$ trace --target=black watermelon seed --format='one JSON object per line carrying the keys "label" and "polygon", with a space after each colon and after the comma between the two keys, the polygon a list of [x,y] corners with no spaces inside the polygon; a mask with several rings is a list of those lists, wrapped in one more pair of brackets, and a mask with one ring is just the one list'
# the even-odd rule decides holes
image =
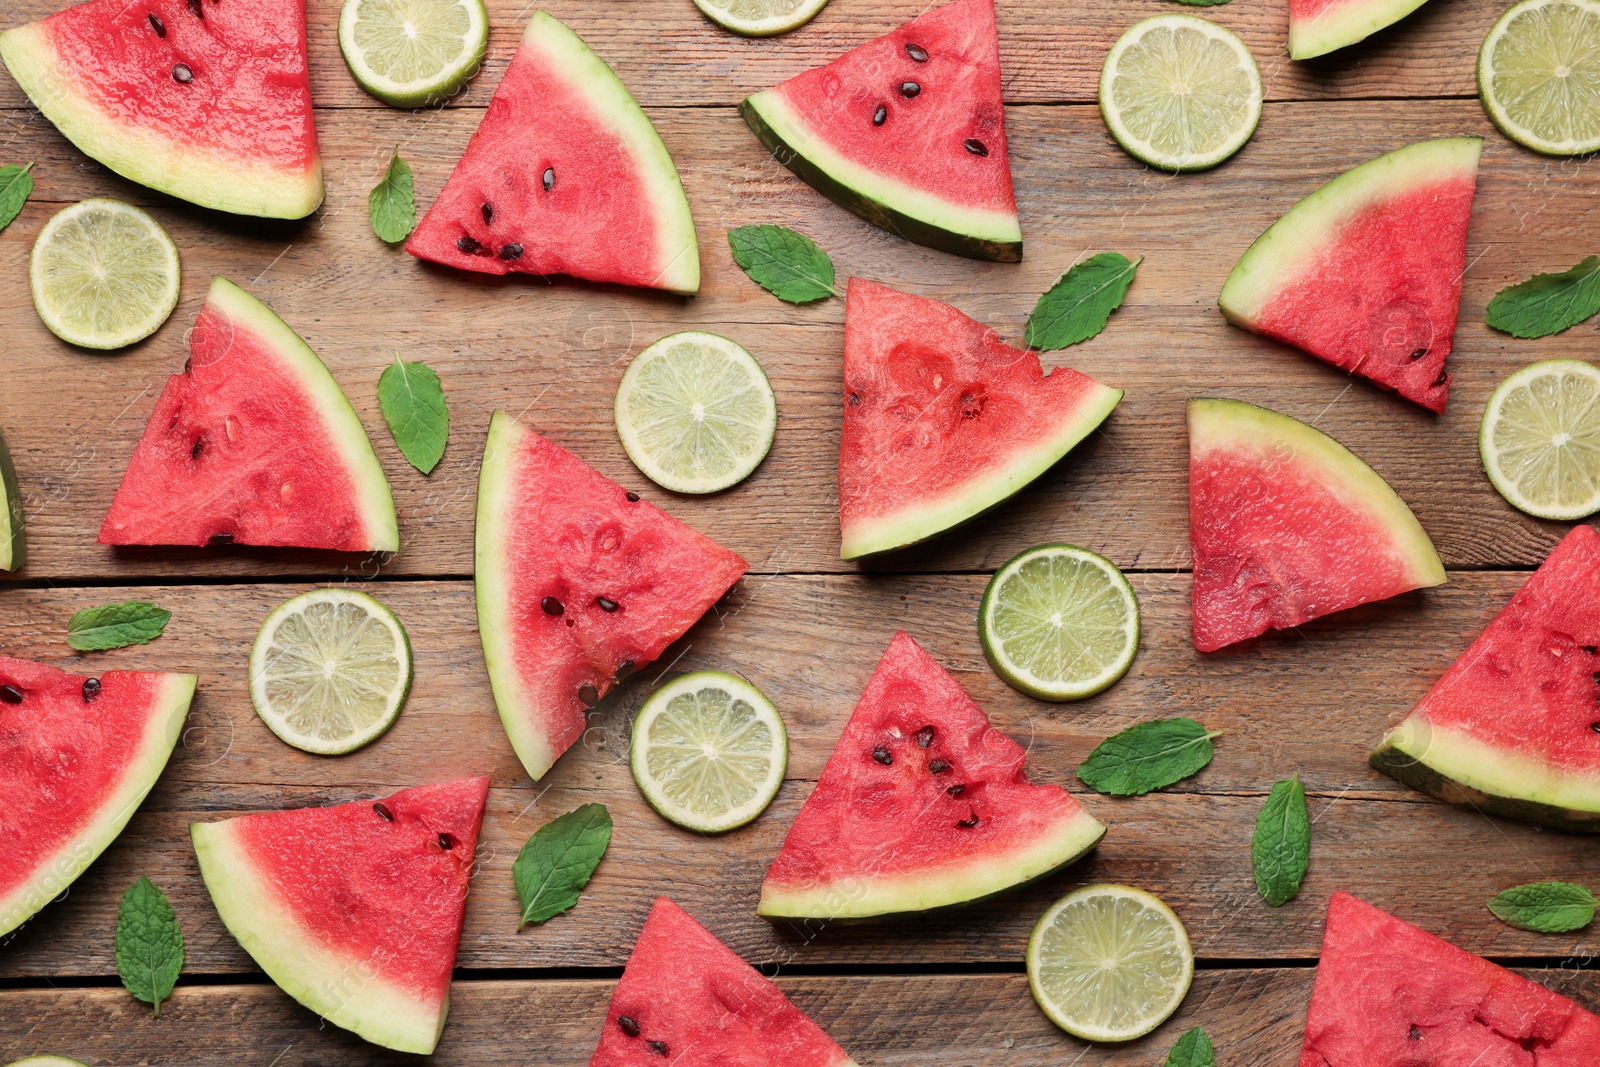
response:
{"label": "black watermelon seed", "polygon": [[372,806],[374,811],[387,822],[394,822],[393,814],[387,806],[381,802],[375,802]]}
{"label": "black watermelon seed", "polygon": [[915,741],[918,747],[924,749],[928,748],[932,742],[935,734],[935,729],[930,724],[918,730],[915,736]]}
{"label": "black watermelon seed", "polygon": [[482,245],[474,238],[469,235],[464,234],[457,240],[456,245],[460,251],[466,254],[478,254],[482,249]]}
{"label": "black watermelon seed", "polygon": [[1598,722],[1591,723],[1591,730],[1600,735],[1600,721],[1596,721]]}
{"label": "black watermelon seed", "polygon": [[599,693],[595,686],[588,684],[579,687],[578,694],[580,701],[590,708],[596,707],[599,702]]}
{"label": "black watermelon seed", "polygon": [[979,823],[979,817],[974,813],[967,819],[957,821],[956,826],[963,828],[971,828],[976,827]]}
{"label": "black watermelon seed", "polygon": [[1414,1024],[1409,1027],[1408,1039],[1414,1041],[1420,1041],[1423,1036],[1422,1031]]}
{"label": "black watermelon seed", "polygon": [[493,219],[494,212],[491,204],[484,202],[481,206],[480,210],[483,218],[486,224],[491,224]]}
{"label": "black watermelon seed", "polygon": [[453,836],[446,832],[441,832],[438,836],[438,842],[442,850],[453,850],[455,843]]}
{"label": "black watermelon seed", "polygon": [[928,57],[927,51],[918,45],[908,42],[905,46],[905,51],[915,62],[922,63],[927,61]]}
{"label": "black watermelon seed", "polygon": [[963,784],[957,784],[950,787],[946,790],[947,794],[951,797],[959,797],[964,793],[966,786]]}
{"label": "black watermelon seed", "polygon": [[625,493],[625,498],[630,502],[637,502],[640,500],[640,496],[635,492],[629,491]]}
{"label": "black watermelon seed", "polygon": [[627,677],[634,671],[635,667],[634,660],[624,660],[615,670],[615,677],[619,682]]}
{"label": "black watermelon seed", "polygon": [[102,684],[98,678],[86,678],[81,687],[82,697],[85,702],[93,702],[101,692]]}
{"label": "black watermelon seed", "polygon": [[987,146],[981,141],[975,138],[969,138],[964,141],[964,146],[966,150],[975,155],[982,157],[987,157],[989,153]]}
{"label": "black watermelon seed", "polygon": [[204,19],[204,14],[203,9],[199,0],[187,0],[188,9],[197,17]]}
{"label": "black watermelon seed", "polygon": [[848,402],[851,407],[860,405],[862,398],[859,393],[851,392],[848,396]]}
{"label": "black watermelon seed", "polygon": [[22,702],[23,698],[23,694],[21,690],[10,684],[0,685],[0,700],[4,700],[6,703],[17,704]]}
{"label": "black watermelon seed", "polygon": [[1600,654],[1600,646],[1590,645],[1580,645],[1581,650],[1590,655],[1595,655]]}
{"label": "black watermelon seed", "polygon": [[615,612],[618,608],[618,603],[603,596],[598,596],[595,601],[601,609],[607,612]]}
{"label": "black watermelon seed", "polygon": [[217,545],[228,545],[233,543],[236,536],[232,533],[218,533],[210,536],[209,543]]}
{"label": "black watermelon seed", "polygon": [[191,450],[191,459],[198,459],[202,453],[204,445],[204,438],[198,438],[194,443]]}
{"label": "black watermelon seed", "polygon": [[892,754],[887,747],[880,745],[875,748],[872,753],[873,758],[879,763],[887,766],[892,764],[893,760]]}
{"label": "black watermelon seed", "polygon": [[934,774],[941,774],[949,771],[949,763],[941,759],[937,759],[930,762],[928,770]]}
{"label": "black watermelon seed", "polygon": [[541,608],[547,614],[554,616],[560,616],[564,611],[564,606],[558,599],[552,596],[546,596],[541,601]]}
{"label": "black watermelon seed", "polygon": [[652,1054],[662,1056],[667,1056],[669,1051],[666,1043],[658,1040],[650,1040],[646,1042],[646,1046]]}
{"label": "black watermelon seed", "polygon": [[192,357],[188,357],[185,361],[183,369],[184,374],[190,373],[192,369]]}
{"label": "black watermelon seed", "polygon": [[628,1037],[633,1038],[638,1037],[640,1033],[640,1027],[638,1022],[630,1016],[619,1016],[616,1021],[618,1026]]}
{"label": "black watermelon seed", "polygon": [[1414,362],[1426,356],[1429,350],[1427,347],[1415,349],[1410,355],[1410,360]]}
{"label": "black watermelon seed", "polygon": [[500,259],[507,261],[514,260],[521,257],[524,251],[523,246],[519,243],[511,243],[502,247],[498,254]]}
{"label": "black watermelon seed", "polygon": [[193,79],[193,73],[189,67],[181,63],[174,66],[172,70],[172,75],[175,81],[181,84],[189,84]]}
{"label": "black watermelon seed", "polygon": [[1441,368],[1439,374],[1432,384],[1435,387],[1443,386],[1449,379],[1449,374],[1445,369]]}
{"label": "black watermelon seed", "polygon": [[158,37],[165,38],[166,34],[166,29],[161,19],[155,13],[150,13],[148,17],[151,27]]}
{"label": "black watermelon seed", "polygon": [[920,94],[921,90],[920,84],[914,81],[905,81],[899,86],[899,90],[902,96],[908,98],[914,98]]}
{"label": "black watermelon seed", "polygon": [[555,183],[555,176],[553,168],[546,168],[542,175],[542,184],[544,191],[548,192],[552,190]]}
{"label": "black watermelon seed", "polygon": [[887,114],[887,110],[885,105],[880,104],[875,110],[872,121],[875,126],[882,126],[886,120]]}

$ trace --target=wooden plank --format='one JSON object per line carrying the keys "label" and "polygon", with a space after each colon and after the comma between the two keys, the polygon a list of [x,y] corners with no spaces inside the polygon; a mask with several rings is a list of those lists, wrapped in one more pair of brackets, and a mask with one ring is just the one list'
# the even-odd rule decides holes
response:
{"label": "wooden plank", "polygon": [[[166,635],[153,645],[85,659],[85,664],[183,668],[203,676],[183,747],[123,837],[73,888],[0,950],[0,977],[111,974],[116,901],[129,883],[147,873],[172,896],[189,936],[191,972],[236,973],[252,968],[217,920],[194,866],[185,826],[246,811],[380,797],[400,786],[488,772],[494,783],[460,964],[466,968],[612,966],[626,958],[637,913],[661,892],[719,921],[732,946],[753,961],[883,965],[1018,960],[1033,921],[1048,902],[1081,881],[1123,881],[1159,892],[1188,923],[1204,959],[1303,959],[1316,954],[1327,895],[1345,887],[1479,952],[1511,958],[1600,952],[1594,930],[1555,939],[1512,930],[1490,916],[1483,903],[1506,886],[1552,877],[1600,885],[1600,856],[1589,839],[1486,818],[1412,793],[1366,767],[1365,754],[1388,723],[1403,714],[1520,584],[1521,573],[1471,573],[1441,589],[1344,614],[1216,656],[1199,656],[1188,643],[1186,577],[1136,574],[1144,621],[1144,646],[1128,677],[1103,695],[1075,706],[1044,706],[1007,689],[986,666],[972,625],[983,577],[787,577],[747,579],[722,607],[596,714],[590,733],[537,787],[527,781],[503,737],[480,662],[468,582],[392,582],[373,587],[409,626],[418,672],[408,708],[389,735],[339,760],[308,756],[279,743],[254,716],[246,689],[248,649],[262,617],[297,586],[244,586],[12,591],[0,649],[53,661],[67,658],[61,628],[72,609],[137,593],[175,611]],[[753,914],[760,881],[892,632],[903,625],[946,663],[1003,730],[1029,748],[1033,776],[1073,788],[1111,831],[1091,858],[1044,882],[947,915],[865,924],[770,924]],[[628,723],[650,687],[668,670],[736,669],[769,693],[785,716],[791,741],[790,780],[769,812],[751,827],[717,839],[685,834],[665,824],[642,802],[625,766]],[[576,911],[518,934],[508,867],[528,835],[550,817],[590,800],[608,804],[618,824],[614,846]],[[1073,770],[1102,737],[1144,718],[1186,713],[1223,733],[1213,765],[1169,794],[1122,800],[1083,794]],[[1300,900],[1274,911],[1255,898],[1248,845],[1263,792],[1294,771],[1308,784],[1316,826],[1311,874]]]}

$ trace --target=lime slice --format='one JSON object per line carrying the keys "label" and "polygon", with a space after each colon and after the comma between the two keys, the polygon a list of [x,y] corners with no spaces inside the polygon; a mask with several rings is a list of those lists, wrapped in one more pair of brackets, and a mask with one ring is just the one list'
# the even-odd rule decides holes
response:
{"label": "lime slice", "polygon": [[782,34],[803,25],[816,15],[826,4],[828,0],[695,0],[696,6],[712,21],[740,35],[760,37]]}
{"label": "lime slice", "polygon": [[1252,136],[1261,115],[1263,92],[1258,68],[1246,45],[1233,32],[1190,14],[1164,14],[1141,21],[1124,33],[1110,51],[1103,66],[1099,88],[1099,104],[1109,131],[1127,152],[1149,165],[1171,171],[1191,171],[1214,167],[1236,153]]}
{"label": "lime slice", "polygon": [[748,824],[768,806],[782,784],[787,764],[787,733],[776,709],[763,693],[737,676],[719,672],[698,672],[678,677],[654,693],[639,711],[632,728],[630,759],[632,773],[644,797],[660,815],[679,826],[704,833],[720,833]]}
{"label": "lime slice", "polygon": [[382,735],[397,718],[413,678],[409,637],[395,614],[366,593],[343,588],[320,588],[294,597],[270,613],[255,640],[250,663],[251,694],[258,715],[281,740],[304,751],[326,755],[348,753]]}
{"label": "lime slice", "polygon": [[126,347],[154,333],[174,310],[179,296],[180,268],[176,247],[161,226],[145,212],[124,203],[107,199],[91,199],[69,206],[52,217],[37,237],[31,255],[30,281],[35,308],[45,325],[62,340],[81,347],[105,350]]}
{"label": "lime slice", "polygon": [[1127,1041],[1151,1032],[1177,1010],[1190,986],[1193,974],[1193,954],[1182,922],[1162,901],[1145,891],[1121,885],[1099,884],[1076,889],[1052,905],[1034,926],[1027,949],[1026,967],[1034,1000],[1053,1023],[1074,1036],[1091,1041]]}
{"label": "lime slice", "polygon": [[418,108],[439,103],[456,93],[476,72],[485,54],[489,24],[483,0],[345,0],[340,14],[339,43],[349,70],[364,90],[376,98],[395,107]]}
{"label": "lime slice", "polygon": [[1576,520],[1600,511],[1600,368],[1579,360],[1562,359],[1535,363],[1509,376],[1492,394],[1480,425],[1479,446],[1483,467],[1496,490],[1517,509],[1545,520]]}
{"label": "lime slice", "polygon": [[1099,693],[1122,677],[1134,660],[1140,636],[1139,604],[1130,584],[1114,564],[1092,552],[1063,543],[1029,548],[1005,564],[990,580],[980,607],[979,630],[985,654],[994,669],[1010,686],[1040,699],[1059,702],[1081,699]]}
{"label": "lime slice", "polygon": [[1508,138],[1534,151],[1552,155],[1576,155],[1600,150],[1600,3],[1595,0],[1526,0],[1509,8],[1490,31],[1481,48],[1478,63],[1478,89],[1487,114]]}
{"label": "lime slice", "polygon": [[618,434],[632,462],[650,479],[670,491],[694,494],[718,492],[744,480],[760,463],[771,447],[776,425],[776,406],[772,389],[761,367],[745,349],[727,338],[689,330],[664,337],[640,352],[623,375],[614,404]]}

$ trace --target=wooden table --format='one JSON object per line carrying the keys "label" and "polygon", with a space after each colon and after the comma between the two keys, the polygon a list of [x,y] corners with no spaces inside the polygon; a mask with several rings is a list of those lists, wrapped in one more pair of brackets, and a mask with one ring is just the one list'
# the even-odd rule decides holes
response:
{"label": "wooden table", "polygon": [[[432,268],[373,238],[364,202],[395,144],[415,167],[421,205],[430,203],[478,121],[530,9],[522,0],[493,0],[488,68],[449,109],[412,114],[379,107],[348,78],[336,45],[337,0],[311,0],[312,83],[329,186],[324,208],[303,223],[253,222],[191,208],[114,177],[70,147],[7,80],[0,89],[5,161],[35,160],[36,196],[0,239],[1,420],[25,494],[31,561],[1,595],[0,649],[70,663],[64,624],[73,609],[138,595],[175,613],[162,639],[88,662],[198,672],[201,685],[181,747],[123,836],[73,887],[0,946],[0,1059],[51,1050],[96,1064],[357,1065],[411,1062],[323,1024],[264,979],[220,924],[199,880],[185,829],[190,820],[382,795],[404,785],[486,772],[494,778],[450,1015],[435,1061],[452,1064],[587,1064],[615,980],[653,897],[667,893],[777,982],[865,1065],[1157,1064],[1182,1030],[1201,1023],[1232,1067],[1295,1063],[1329,893],[1342,888],[1600,1009],[1599,933],[1541,936],[1503,926],[1483,906],[1500,888],[1546,877],[1600,884],[1597,843],[1444,806],[1367,769],[1365,754],[1497,611],[1564,532],[1511,511],[1480,473],[1474,437],[1486,396],[1507,373],[1538,358],[1595,356],[1594,322],[1542,341],[1515,341],[1483,325],[1484,304],[1505,283],[1600,252],[1600,175],[1591,161],[1546,160],[1511,145],[1485,121],[1472,80],[1477,47],[1503,4],[1438,0],[1366,44],[1308,64],[1286,59],[1284,3],[1243,0],[1204,13],[1241,33],[1261,62],[1268,100],[1255,140],[1214,173],[1174,177],[1139,166],[1110,141],[1094,103],[1097,72],[1109,43],[1138,17],[1179,8],[1159,0],[1002,0],[1000,20],[1013,165],[1027,249],[1022,265],[974,263],[903,242],[834,207],[769,159],[733,109],[738,100],[918,14],[913,0],[836,0],[809,27],[773,41],[739,40],[708,25],[686,0],[554,0],[550,7],[611,63],[650,114],[679,165],[698,225],[706,282],[695,299],[559,281],[495,279]],[[1170,790],[1138,799],[1083,798],[1111,830],[1091,857],[1042,883],[948,914],[846,927],[766,922],[753,912],[759,881],[889,637],[900,627],[922,640],[1009,734],[1029,746],[1032,775],[1082,792],[1073,769],[1101,738],[1138,720],[1183,713],[1225,732],[1210,768]],[[734,268],[723,231],[756,221],[794,226],[817,238],[840,270],[950,301],[1017,343],[1036,295],[1084,253],[1109,249],[1146,258],[1126,304],[1099,338],[1048,358],[1128,390],[1106,427],[1013,501],[967,527],[867,567],[839,562],[834,490],[843,302],[781,305]],[[726,602],[608,704],[596,727],[541,783],[529,783],[499,728],[482,664],[470,587],[474,488],[484,429],[498,406],[748,558],[752,570]],[[214,273],[266,299],[326,360],[368,427],[399,504],[403,550],[390,562],[299,550],[108,550],[95,542],[99,522]],[[1223,277],[1252,238],[1302,195],[1349,166],[1411,141],[1467,133],[1486,137],[1447,415],[1439,418],[1300,354],[1226,326],[1213,304]],[[1359,452],[1409,501],[1451,570],[1451,583],[1202,657],[1189,645],[1185,398],[1237,396],[1315,423]],[[416,685],[399,724],[378,742],[344,759],[311,757],[279,743],[253,714],[246,689],[248,647],[269,608],[314,583],[367,581],[404,619],[415,645]],[[1126,1049],[1088,1048],[1049,1025],[1028,998],[1021,957],[1031,922],[1070,886],[1108,879],[1156,891],[1184,918],[1200,958],[1195,986],[1177,1019]],[[775,384],[781,420],[771,457],[745,485],[708,500],[669,497],[633,470],[614,435],[610,402],[627,357],[666,332],[691,326],[728,334],[758,355]],[[770,811],[749,828],[712,840],[674,830],[643,804],[624,766],[630,716],[661,674],[695,668],[736,669],[772,695],[790,726],[790,778]],[[984,663],[973,622],[987,573],[1024,546],[1063,539],[1098,550],[1128,571],[1144,607],[1144,648],[1123,682],[1081,705],[1047,706],[1007,689]],[[64,203],[104,194],[149,207],[180,245],[185,271],[181,307],[154,339],[114,356],[72,351],[45,332],[30,306],[25,261],[38,229]],[[602,800],[617,819],[612,848],[575,911],[518,933],[509,866],[522,842],[550,816]],[[184,979],[158,1020],[118,986],[112,952],[117,898],[142,873],[170,894],[188,942]],[[453,411],[452,442],[431,478],[406,466],[381,423],[374,383],[396,349],[441,373]],[[1274,910],[1255,897],[1248,848],[1255,814],[1273,780],[1299,772],[1315,818],[1310,875],[1298,900]],[[47,14],[59,0],[10,0],[6,23]]]}

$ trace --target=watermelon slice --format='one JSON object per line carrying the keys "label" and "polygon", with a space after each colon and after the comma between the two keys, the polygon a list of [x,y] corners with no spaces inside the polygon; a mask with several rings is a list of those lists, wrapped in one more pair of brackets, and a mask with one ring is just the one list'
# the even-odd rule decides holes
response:
{"label": "watermelon slice", "polygon": [[838,58],[746,99],[739,107],[749,126],[779,161],[824,195],[864,219],[913,241],[970,258],[1014,262],[1022,258],[1022,243],[1008,159],[994,0],[953,0]]}
{"label": "watermelon slice", "polygon": [[481,273],[565,274],[577,278],[693,294],[699,288],[700,270],[694,223],[675,165],[652,124],[619,79],[566,25],[537,9],[478,129],[441,193],[405,246],[418,258]]}
{"label": "watermelon slice", "polygon": [[97,678],[67,673],[38,663],[0,656],[0,937],[17,927],[68,887],[120,833],[166,765],[182,729],[195,688],[195,675],[110,670]]}
{"label": "watermelon slice", "polygon": [[1207,653],[1274,629],[1290,628],[1327,614],[1446,581],[1446,574],[1430,540],[1405,503],[1376,472],[1332,438],[1288,416],[1239,401],[1204,399],[1189,401],[1191,539],[1193,551],[1193,643]]}
{"label": "watermelon slice", "polygon": [[497,410],[492,419],[480,473],[476,531],[475,580],[480,634],[497,707],[512,745],[530,776],[537,781],[586,729],[587,715],[619,680],[658,657],[668,645],[686,632],[749,568],[742,558],[623,489],[571,454]]}
{"label": "watermelon slice", "polygon": [[977,900],[1042,876],[1077,860],[1098,842],[1106,830],[1061,786],[1032,784],[1024,770],[1025,751],[993,727],[983,711],[927,652],[901,631],[886,650],[811,795],[803,805],[763,883],[758,912],[769,917],[855,918],[928,909]]}
{"label": "watermelon slice", "polygon": [[1480,810],[1568,829],[1600,832],[1600,537],[1590,525],[1575,526],[1509,603],[1371,755],[1372,766],[1407,784],[1452,803],[1469,804]]}
{"label": "watermelon slice", "polygon": [[402,790],[382,800],[254,814],[189,827],[202,876],[223,923],[267,975],[299,1003],[333,1023],[389,1049],[426,1054],[433,1051],[448,1014],[450,983],[488,788],[487,776]]}
{"label": "watermelon slice", "polygon": [[1355,43],[1407,16],[1427,0],[1289,0],[1288,50],[1292,59],[1301,60],[1323,55]]}
{"label": "watermelon slice", "polygon": [[589,1067],[644,1067],[659,1063],[685,1067],[855,1067],[853,1060],[827,1034],[785,997],[780,990],[669,899],[660,896],[652,908],[612,998],[601,1037]]}
{"label": "watermelon slice", "polygon": [[397,521],[389,486],[364,430],[344,394],[315,353],[267,306],[218,276],[190,334],[191,355],[182,372],[169,377],[101,527],[99,542],[114,545],[205,545],[213,542],[358,551],[397,551]]}
{"label": "watermelon slice", "polygon": [[1124,394],[1069,368],[1059,366],[1046,375],[1036,354],[1007,347],[994,331],[941,302],[904,293],[854,277],[848,284],[844,365],[844,416],[839,467],[839,493],[843,559],[851,559],[908,545],[935,535],[1000,503],[1038,477],[1104,421]]}
{"label": "watermelon slice", "polygon": [[1572,1001],[1343,892],[1333,893],[1298,1067],[1591,1067],[1600,1062],[1600,1019]]}
{"label": "watermelon slice", "polygon": [[205,207],[240,214],[293,219],[309,215],[323,200],[324,188],[309,87],[304,0],[90,0],[0,35],[0,58],[35,105],[82,151],[128,179]]}
{"label": "watermelon slice", "polygon": [[1458,315],[1468,227],[1482,138],[1465,137],[1417,143],[1388,153],[1340,175],[1298,203],[1259,237],[1234,266],[1218,298],[1222,311],[1233,324],[1296,346],[1324,361],[1372,381],[1438,413],[1444,410],[1451,376],[1445,368]]}

